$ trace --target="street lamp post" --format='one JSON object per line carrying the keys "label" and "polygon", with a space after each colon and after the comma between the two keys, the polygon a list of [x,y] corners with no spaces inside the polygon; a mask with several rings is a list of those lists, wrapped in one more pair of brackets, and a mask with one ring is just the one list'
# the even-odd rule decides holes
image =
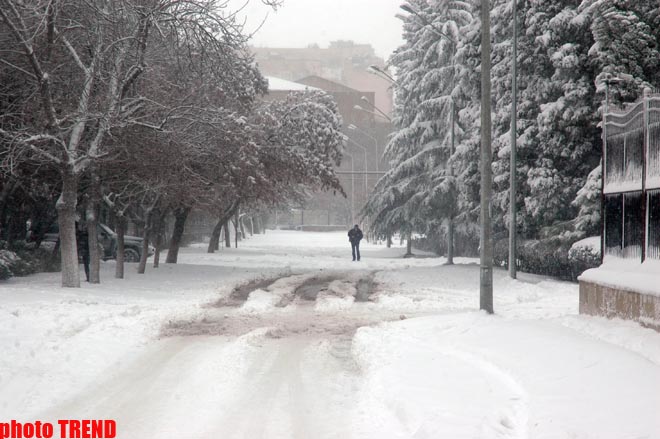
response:
{"label": "street lamp post", "polygon": [[389,115],[379,108],[373,103],[365,96],[361,96],[360,100],[365,103],[369,105],[373,110],[378,112],[380,114],[386,119],[390,121],[391,121],[391,119]]}
{"label": "street lamp post", "polygon": [[[447,265],[453,265],[454,243],[454,213],[453,209],[448,218],[447,239]],[[454,101],[452,97],[451,102],[451,138],[449,160],[448,165],[448,169],[450,177],[453,177],[453,168],[451,164],[451,157],[454,153],[455,149],[455,117],[456,109]]]}
{"label": "street lamp post", "polygon": [[517,208],[516,204],[517,196],[517,0],[512,0],[512,19],[513,23],[512,36],[512,95],[511,124],[510,128],[511,134],[510,175],[510,190],[509,201],[510,205],[509,244],[509,256],[508,261],[510,278],[517,279],[517,268],[516,264],[517,258]]}
{"label": "street lamp post", "polygon": [[347,127],[349,128],[347,129],[357,131],[359,132],[365,136],[371,139],[374,143],[376,151],[376,171],[379,171],[379,166],[380,158],[379,147],[377,139],[365,131],[353,124],[352,124]]}
{"label": "street lamp post", "polygon": [[367,71],[376,75],[386,80],[392,84],[397,86],[396,80],[387,72],[383,69],[375,65],[370,65],[367,69]]}
{"label": "street lamp post", "polygon": [[391,118],[389,116],[380,114],[370,110],[364,108],[358,104],[355,104],[353,108],[358,111],[361,111],[369,114],[373,116],[381,118],[388,121],[388,122],[392,122]]}
{"label": "street lamp post", "polygon": [[[480,169],[481,176],[480,215],[481,232],[480,237],[480,309],[493,313],[493,253],[491,212],[492,182],[492,162],[491,77],[490,5],[489,0],[481,0],[481,124]],[[415,15],[432,28],[437,34],[454,42],[450,37],[429,22],[416,11],[408,5],[400,5],[401,9]]]}
{"label": "street lamp post", "polygon": [[367,149],[349,137],[346,138],[354,145],[363,150],[364,156],[364,184],[365,204],[367,199],[368,191],[368,172],[367,163],[368,165],[367,156]]}
{"label": "street lamp post", "polygon": [[351,217],[352,223],[355,223],[355,204],[354,195],[355,177],[354,160],[352,155],[345,152],[342,154],[350,158],[351,162]]}
{"label": "street lamp post", "polygon": [[492,151],[491,143],[492,139],[491,126],[491,52],[490,29],[490,0],[481,0],[481,144],[480,162],[481,180],[480,220],[481,224],[480,249],[480,308],[490,314],[494,313],[493,304],[493,252],[491,215],[492,173]]}

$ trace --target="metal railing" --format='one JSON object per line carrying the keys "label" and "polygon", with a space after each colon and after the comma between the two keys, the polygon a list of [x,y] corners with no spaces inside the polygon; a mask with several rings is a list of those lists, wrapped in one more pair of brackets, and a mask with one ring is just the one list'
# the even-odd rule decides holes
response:
{"label": "metal railing", "polygon": [[612,256],[630,259],[660,259],[660,94],[651,94],[650,89],[645,89],[643,98],[621,110],[606,109],[603,116],[603,177],[602,181],[603,203],[602,240],[603,256]]}

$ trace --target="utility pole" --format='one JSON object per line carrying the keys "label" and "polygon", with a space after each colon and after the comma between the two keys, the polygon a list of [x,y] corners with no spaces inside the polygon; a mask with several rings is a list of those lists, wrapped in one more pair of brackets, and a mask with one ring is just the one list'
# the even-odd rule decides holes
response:
{"label": "utility pole", "polygon": [[[447,265],[453,265],[454,243],[454,212],[452,210],[448,219],[447,242]],[[456,109],[454,100],[452,96],[451,103],[451,139],[449,159],[450,160],[454,153],[455,149],[455,115]],[[453,168],[450,163],[448,163],[449,175],[453,178]]]}
{"label": "utility pole", "polygon": [[480,309],[493,314],[493,258],[492,227],[490,211],[491,207],[492,180],[491,119],[491,82],[490,75],[491,69],[490,10],[489,0],[481,0],[481,131],[481,152],[480,156],[481,190],[480,217],[481,228],[480,245]]}
{"label": "utility pole", "polygon": [[517,258],[517,208],[516,204],[517,196],[517,96],[517,0],[512,0],[512,9],[513,19],[512,28],[512,89],[511,126],[510,181],[510,191],[509,200],[510,204],[509,233],[509,255],[508,262],[509,274],[512,279],[517,279],[517,268],[516,264]]}

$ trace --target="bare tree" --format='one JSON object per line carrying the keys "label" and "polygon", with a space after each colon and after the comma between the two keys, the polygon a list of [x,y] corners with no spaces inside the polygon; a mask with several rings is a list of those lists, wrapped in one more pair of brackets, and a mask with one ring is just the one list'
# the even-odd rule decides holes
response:
{"label": "bare tree", "polygon": [[[30,2],[15,0],[0,0],[0,30],[10,35],[12,44],[8,51],[21,51],[23,56],[4,63],[25,77],[34,93],[25,103],[24,108],[38,108],[41,119],[19,127],[0,128],[0,136],[20,149],[29,151],[43,164],[58,170],[60,177],[61,192],[57,205],[62,257],[62,286],[79,287],[78,263],[75,236],[75,222],[80,180],[83,174],[90,173],[92,183],[97,185],[96,166],[110,155],[107,139],[117,130],[132,125],[141,125],[156,130],[161,129],[178,109],[162,104],[148,95],[155,88],[144,87],[139,78],[152,76],[151,65],[156,65],[164,59],[169,43],[177,41],[177,48],[183,47],[201,49],[190,53],[192,69],[198,65],[191,60],[212,59],[220,54],[226,59],[234,59],[246,39],[233,15],[221,13],[225,2],[213,0],[189,0],[184,2],[172,0],[92,0],[84,2],[61,0],[37,0]],[[96,220],[94,205],[99,203],[100,192],[96,186],[91,191],[87,210],[91,228]],[[243,87],[237,82],[232,84],[232,93],[242,93]]]}

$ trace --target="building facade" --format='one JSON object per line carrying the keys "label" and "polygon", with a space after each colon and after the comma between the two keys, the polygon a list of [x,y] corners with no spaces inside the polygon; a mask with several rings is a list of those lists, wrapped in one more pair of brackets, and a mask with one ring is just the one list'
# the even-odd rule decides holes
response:
{"label": "building facade", "polygon": [[316,193],[311,196],[305,206],[301,206],[293,212],[279,212],[278,217],[279,226],[315,229],[334,229],[358,222],[360,212],[377,181],[387,168],[387,162],[383,157],[384,149],[392,129],[389,117],[392,105],[390,82],[369,72],[369,66],[374,65],[383,68],[383,59],[376,57],[371,45],[358,45],[351,42],[334,42],[327,48],[323,49],[316,46],[300,49],[253,48],[259,68],[269,81],[269,99],[281,98],[289,92],[298,90],[302,87],[323,90],[334,97],[343,120],[343,128],[346,139],[345,153],[341,164],[337,169],[346,197],[330,193]]}
{"label": "building facade", "polygon": [[607,110],[603,116],[602,221],[601,244],[602,266],[586,272],[580,277],[580,313],[626,318],[637,321],[644,325],[660,330],[660,255],[660,95],[653,95],[645,89],[644,98],[622,110]]}

